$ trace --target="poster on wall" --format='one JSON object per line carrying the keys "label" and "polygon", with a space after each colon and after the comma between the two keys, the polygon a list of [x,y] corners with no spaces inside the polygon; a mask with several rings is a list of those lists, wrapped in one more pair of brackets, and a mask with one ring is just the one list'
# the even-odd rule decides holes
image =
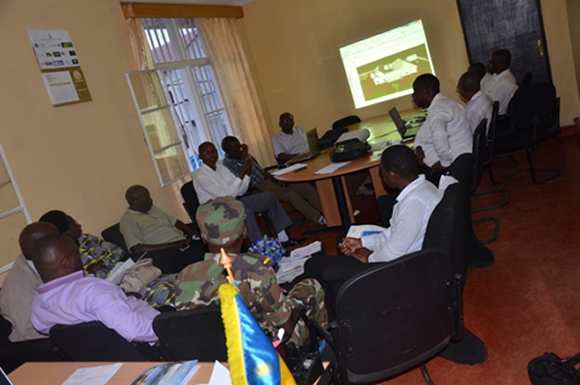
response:
{"label": "poster on wall", "polygon": [[82,71],[75,47],[70,36],[66,30],[29,30],[28,32],[37,61],[41,71],[42,78],[48,93],[51,103],[55,106],[91,101],[91,97],[85,77]]}

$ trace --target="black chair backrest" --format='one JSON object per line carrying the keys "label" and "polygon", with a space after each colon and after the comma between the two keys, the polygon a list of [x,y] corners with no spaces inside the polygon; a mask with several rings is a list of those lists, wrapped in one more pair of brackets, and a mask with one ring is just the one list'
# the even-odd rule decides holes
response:
{"label": "black chair backrest", "polygon": [[113,243],[118,246],[122,248],[126,252],[128,252],[127,246],[124,238],[120,230],[120,224],[116,223],[102,231],[101,234],[102,238],[107,241]]}
{"label": "black chair backrest", "polygon": [[185,209],[190,217],[193,223],[196,222],[195,218],[195,214],[197,209],[200,205],[194,186],[192,181],[189,181],[182,186],[180,190],[182,197],[183,201],[183,205]]}
{"label": "black chair backrest", "polygon": [[216,305],[193,310],[170,312],[163,313],[156,318],[153,325],[154,331],[158,335],[161,348],[165,357],[171,360],[184,360],[197,359],[201,361],[223,361],[227,360],[225,333],[219,309]]}
{"label": "black chair backrest", "polygon": [[353,124],[360,123],[361,121],[360,117],[359,117],[355,115],[351,115],[340,119],[336,121],[332,124],[332,129],[335,130],[341,129],[345,127]]}
{"label": "black chair backrest", "polygon": [[438,249],[448,253],[451,259],[454,274],[465,274],[467,263],[466,253],[472,236],[472,228],[470,204],[470,197],[471,191],[468,185],[461,183],[456,183],[447,187],[445,191],[442,199],[435,208],[429,220],[427,227],[422,249]]}
{"label": "black chair backrest", "polygon": [[487,120],[483,119],[477,127],[474,133],[473,140],[473,148],[472,152],[473,158],[473,171],[472,192],[476,191],[482,178],[485,165],[490,162],[489,143],[486,132],[487,130]]}
{"label": "black chair backrest", "polygon": [[148,361],[158,359],[152,352],[154,351],[145,343],[130,343],[115,331],[107,327],[103,323],[96,321],[67,326],[61,325],[54,326],[50,331],[50,337],[55,345],[67,360],[83,362],[92,361]]}
{"label": "black chair backrest", "polygon": [[342,285],[337,295],[336,310],[338,329],[338,346],[340,361],[349,383],[368,383],[394,376],[428,360],[448,344],[453,334],[453,316],[452,301],[454,292],[449,283],[451,272],[450,258],[441,251],[430,249],[404,256],[390,263],[373,264],[369,269],[355,276]]}
{"label": "black chair backrest", "polygon": [[534,127],[538,128],[547,129],[559,130],[559,105],[555,87],[550,83],[538,83],[525,87],[520,87],[516,92],[511,102],[511,107],[510,120],[512,129],[520,131],[524,130],[531,133]]}
{"label": "black chair backrest", "polygon": [[492,106],[492,114],[491,119],[488,125],[487,137],[488,143],[488,153],[490,162],[495,159],[495,154],[496,136],[498,123],[499,109],[499,102],[495,101]]}

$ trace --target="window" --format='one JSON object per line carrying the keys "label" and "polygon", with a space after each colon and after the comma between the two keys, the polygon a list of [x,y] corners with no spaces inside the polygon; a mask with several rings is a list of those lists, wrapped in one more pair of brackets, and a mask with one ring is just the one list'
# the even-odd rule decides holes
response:
{"label": "window", "polygon": [[0,238],[0,274],[4,273],[10,269],[16,256],[20,254],[18,239],[20,232],[27,224],[31,223],[31,218],[25,203],[22,197],[9,163],[1,146],[0,147],[0,234],[2,234]]}
{"label": "window", "polygon": [[219,144],[224,137],[232,134],[230,122],[213,69],[194,19],[148,19],[141,19],[144,34],[154,63],[154,69],[147,71],[136,71],[126,74],[145,135],[146,141],[162,186],[164,186],[184,176],[201,165],[197,151],[198,145],[207,140]]}

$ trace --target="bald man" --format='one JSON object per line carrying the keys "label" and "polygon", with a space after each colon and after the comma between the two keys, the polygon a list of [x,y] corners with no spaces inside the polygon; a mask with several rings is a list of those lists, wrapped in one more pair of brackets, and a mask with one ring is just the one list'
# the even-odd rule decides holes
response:
{"label": "bald man", "polygon": [[153,263],[165,273],[176,273],[189,264],[201,260],[204,252],[202,242],[197,238],[194,230],[183,222],[169,215],[154,205],[150,194],[146,187],[139,185],[132,185],[126,192],[125,197],[129,207],[120,221],[120,230],[125,240],[128,249],[137,256],[145,255],[153,259]]}
{"label": "bald man", "polygon": [[488,126],[492,116],[492,100],[480,90],[480,75],[473,71],[468,71],[461,76],[458,82],[457,91],[465,105],[466,103],[465,112],[466,116],[471,132],[474,133],[477,127],[483,119],[486,119]]}
{"label": "bald man", "polygon": [[113,329],[128,341],[154,342],[158,339],[152,328],[153,319],[160,313],[145,302],[125,295],[120,287],[108,281],[94,277],[84,277],[78,246],[68,235],[52,235],[44,238],[38,243],[38,253],[34,263],[43,282],[37,289],[32,306],[31,321],[35,328],[46,335],[54,325],[71,325],[93,321],[99,321],[109,328]]}
{"label": "bald man", "polygon": [[32,262],[38,254],[38,241],[48,236],[58,234],[58,230],[54,225],[43,222],[35,222],[25,227],[18,238],[22,254],[17,257],[12,268],[8,273],[0,291],[0,311],[3,317],[12,324],[12,331],[8,338],[12,342],[17,342],[47,337],[38,333],[34,328],[31,322],[31,310],[35,290],[42,282],[42,281]]}

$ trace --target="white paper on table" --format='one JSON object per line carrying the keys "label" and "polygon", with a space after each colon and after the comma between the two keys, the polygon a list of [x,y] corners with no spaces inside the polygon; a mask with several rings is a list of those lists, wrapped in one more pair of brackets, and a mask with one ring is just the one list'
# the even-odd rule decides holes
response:
{"label": "white paper on table", "polygon": [[42,74],[42,78],[44,82],[51,101],[53,105],[79,101],[80,99],[76,90],[72,77],[68,71],[60,71],[56,72],[47,72]]}
{"label": "white paper on table", "polygon": [[324,167],[315,172],[315,174],[327,174],[335,172],[336,170],[349,164],[351,162],[349,161],[345,162],[342,162],[332,163],[327,166]]}
{"label": "white paper on table", "polygon": [[229,370],[218,361],[215,361],[209,381],[207,385],[232,385]]}
{"label": "white paper on table", "polygon": [[279,176],[302,169],[307,167],[308,166],[304,163],[297,163],[290,166],[276,171],[271,173],[271,174],[275,176]]}
{"label": "white paper on table", "polygon": [[116,364],[97,366],[77,369],[62,385],[106,385],[108,382],[123,364],[121,363],[116,363]]}
{"label": "white paper on table", "polygon": [[361,238],[373,234],[379,233],[383,233],[388,230],[383,227],[375,225],[351,225],[346,236],[346,237],[353,238]]}
{"label": "white paper on table", "polygon": [[315,241],[305,246],[292,250],[288,258],[293,259],[304,258],[308,256],[312,255],[322,250],[322,245],[320,241]]}

